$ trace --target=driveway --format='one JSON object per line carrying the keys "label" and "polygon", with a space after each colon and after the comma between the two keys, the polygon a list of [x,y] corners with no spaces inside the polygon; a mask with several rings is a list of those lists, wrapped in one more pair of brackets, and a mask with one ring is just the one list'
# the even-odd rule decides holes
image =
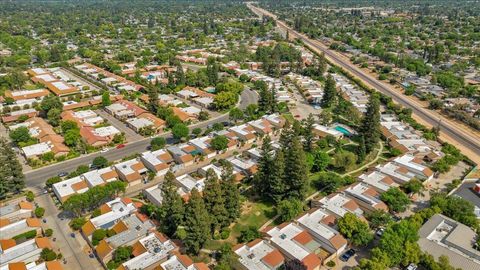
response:
{"label": "driveway", "polygon": [[125,133],[127,143],[128,142],[132,142],[140,140],[144,139],[142,138],[144,137],[137,133],[132,129],[128,127],[125,123],[117,119],[103,110],[100,109],[95,111],[97,113],[102,117],[107,120],[110,124],[120,130],[120,131]]}
{"label": "driveway", "polygon": [[45,218],[47,222],[44,226],[53,230],[53,235],[51,239],[56,238],[56,242],[53,242],[55,248],[54,252],[61,252],[66,261],[65,269],[79,270],[82,269],[88,270],[93,269],[103,269],[95,257],[90,259],[86,251],[88,246],[84,239],[77,232],[75,239],[70,236],[72,232],[68,225],[69,220],[66,217],[63,221],[57,208],[48,194],[39,195],[35,199],[39,206],[45,208]]}

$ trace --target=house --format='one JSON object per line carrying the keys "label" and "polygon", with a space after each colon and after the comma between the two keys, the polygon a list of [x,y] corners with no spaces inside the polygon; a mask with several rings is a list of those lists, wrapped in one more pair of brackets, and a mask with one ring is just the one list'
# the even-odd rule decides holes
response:
{"label": "house", "polygon": [[34,206],[32,203],[25,201],[20,201],[20,202],[13,204],[8,204],[1,207],[0,208],[0,219],[5,220],[9,220],[9,222],[13,222],[18,221],[18,220],[27,218],[32,217],[33,213]]}
{"label": "house", "polygon": [[[223,173],[223,168],[220,167],[214,164],[210,164],[198,169],[198,173],[203,176],[206,177],[208,170],[212,169],[214,171],[218,178],[222,178],[221,177]],[[234,167],[232,173],[234,178],[236,182],[240,181],[245,178],[245,175],[238,169]]]}
{"label": "house", "polygon": [[146,112],[148,112],[147,111],[141,108],[132,102],[125,100],[122,100],[105,107],[105,109],[108,113],[112,115],[118,119],[123,120],[128,119],[126,118],[136,117]]}
{"label": "house", "polygon": [[343,138],[344,134],[341,132],[333,128],[330,128],[323,125],[317,124],[315,124],[314,123],[312,132],[317,136],[320,138],[323,138],[327,136],[333,136],[336,140]]}
{"label": "house", "polygon": [[207,158],[211,158],[215,156],[217,153],[210,145],[212,138],[208,136],[203,136],[205,137],[194,138],[196,139],[192,139],[187,143],[195,147],[196,150],[201,154],[207,157]]}
{"label": "house", "polygon": [[393,180],[400,185],[401,185],[408,182],[417,176],[414,173],[410,172],[408,168],[405,167],[392,162],[386,162],[388,163],[376,165],[375,169],[379,172],[388,176]]}
{"label": "house", "polygon": [[[121,264],[117,269],[122,270],[131,270],[140,269],[149,270],[158,269],[160,263],[165,262],[171,254],[177,252],[178,248],[173,241],[169,239],[161,233],[155,231],[142,238],[132,245],[133,249],[132,253],[134,257]],[[172,267],[167,269],[173,269]]]}
{"label": "house", "polygon": [[102,169],[94,170],[90,171],[78,176],[56,183],[52,185],[52,189],[57,197],[61,202],[65,202],[68,198],[74,194],[78,194],[83,193],[87,191],[91,188],[98,185],[103,185],[109,182],[118,180],[118,175],[116,171],[113,167],[107,167]]}
{"label": "house", "polygon": [[260,119],[248,122],[248,125],[253,128],[254,132],[261,135],[268,135],[272,133],[273,131],[273,127],[271,123],[265,119],[263,118]]}
{"label": "house", "polygon": [[0,270],[63,270],[63,267],[60,261],[56,260],[52,261],[43,262],[38,264],[34,262],[29,263],[21,262],[10,263],[7,265],[2,266],[4,267],[0,267]]}
{"label": "house", "polygon": [[255,131],[253,127],[247,124],[243,124],[241,125],[232,127],[228,129],[229,131],[233,132],[238,139],[246,143],[252,143],[256,140],[256,136]]}
{"label": "house", "polygon": [[422,251],[432,255],[437,260],[443,255],[449,259],[449,263],[455,268],[476,270],[480,269],[480,253],[473,245],[477,238],[477,233],[467,226],[443,215],[439,214],[435,214],[421,227],[418,233],[419,239],[417,242]]}
{"label": "house", "polygon": [[197,117],[196,116],[185,111],[178,107],[171,107],[172,109],[173,114],[179,118],[182,122],[193,121],[197,119]]}
{"label": "house", "polygon": [[[155,205],[157,206],[161,206],[163,198],[162,193],[162,189],[161,191],[162,184],[159,184],[143,190],[143,192],[142,192],[147,199],[149,201]],[[181,187],[177,188],[177,193],[185,199],[188,195],[187,191],[185,190]],[[183,175],[187,177],[188,174]],[[182,176],[178,177],[181,178]]]}
{"label": "house", "polygon": [[321,207],[325,209],[329,212],[335,215],[336,218],[340,218],[344,217],[346,213],[351,213],[364,220],[367,220],[363,216],[364,212],[356,202],[356,201],[352,199],[341,193],[333,193],[321,199],[322,200],[312,202],[312,207]]}
{"label": "house", "polygon": [[102,239],[95,248],[95,252],[104,265],[105,266],[112,259],[113,255],[115,249],[122,246],[130,246],[150,232],[155,230],[155,224],[144,215],[137,212],[123,219],[118,222],[110,229],[116,233],[109,237]]}
{"label": "house", "polygon": [[87,126],[80,129],[80,134],[85,142],[90,145],[96,147],[101,147],[110,144],[113,140],[117,134],[121,134],[120,130],[113,126],[106,126],[95,128]]}
{"label": "house", "polygon": [[3,123],[8,123],[17,121],[19,118],[25,115],[27,118],[31,118],[36,116],[38,115],[38,111],[35,110],[37,109],[31,108],[32,109],[27,109],[11,112],[8,114],[1,117]]}
{"label": "house", "polygon": [[37,89],[35,90],[28,90],[14,91],[6,90],[4,94],[6,98],[11,98],[16,101],[28,100],[32,99],[33,100],[40,100],[44,97],[49,95],[50,94],[48,90],[44,89]]}
{"label": "house", "polygon": [[187,195],[191,193],[191,192],[194,188],[198,190],[200,192],[202,192],[205,186],[205,177],[195,177],[189,174],[185,174],[176,178],[176,181],[182,190],[181,189],[180,194],[185,195]]}
{"label": "house", "polygon": [[278,249],[269,244],[267,240],[257,239],[245,244],[234,247],[234,252],[239,256],[238,260],[243,268],[245,270],[276,270],[282,267],[285,261],[285,258]]}
{"label": "house", "polygon": [[422,160],[413,156],[409,154],[405,154],[405,155],[395,158],[392,162],[397,165],[400,166],[405,167],[410,172],[414,174],[417,178],[422,180],[427,181],[431,180],[433,177],[433,171],[428,167],[424,165]]}
{"label": "house", "polygon": [[317,240],[321,243],[323,249],[334,255],[333,257],[335,257],[342,253],[346,249],[347,245],[347,240],[334,228],[336,225],[336,217],[332,214],[327,213],[326,211],[320,208],[312,208],[311,210],[301,216],[297,218],[295,222],[304,228]]}
{"label": "house", "polygon": [[62,144],[56,145],[56,143],[51,141],[47,141],[45,142],[40,142],[40,143],[28,146],[22,147],[22,151],[24,155],[27,159],[31,158],[34,159],[40,157],[41,155],[46,154],[52,152],[56,158],[57,157],[64,155],[68,155],[69,151],[68,147],[67,147]]}
{"label": "house", "polygon": [[352,197],[363,210],[367,212],[371,212],[375,210],[383,210],[388,212],[388,208],[386,204],[380,200],[380,195],[375,189],[364,183],[358,183],[349,187],[344,191],[346,195]]}
{"label": "house", "polygon": [[118,174],[120,179],[128,183],[128,186],[131,186],[142,183],[141,182],[147,173],[149,171],[142,162],[137,159],[132,159],[114,165],[115,169]]}
{"label": "house", "polygon": [[52,249],[52,246],[48,238],[44,237],[37,237],[18,244],[14,239],[6,239],[0,240],[0,267],[4,267],[12,263],[20,262],[29,263],[37,261],[40,257],[40,254],[43,248],[48,248]]}
{"label": "house", "polygon": [[169,257],[167,261],[161,263],[159,269],[162,270],[209,270],[208,266],[204,263],[194,263],[192,259],[186,255],[183,255],[177,252],[173,252],[173,255]]}
{"label": "house", "polygon": [[167,151],[163,149],[158,149],[160,150],[143,152],[140,158],[145,166],[150,170],[156,173],[157,175],[158,176],[163,175],[167,173],[170,167],[170,165],[169,164],[173,162],[173,158],[171,154]]}
{"label": "house", "polygon": [[233,157],[227,158],[227,161],[231,163],[235,169],[240,171],[241,173],[245,175],[252,176],[258,171],[258,167],[257,163],[254,159],[242,157],[243,156],[235,156]]}
{"label": "house", "polygon": [[55,81],[51,82],[46,82],[45,85],[48,89],[56,95],[61,97],[62,96],[70,95],[75,94],[79,92],[78,88],[64,81]]}
{"label": "house", "polygon": [[188,166],[193,164],[194,160],[193,154],[194,155],[195,155],[199,154],[198,150],[192,145],[186,144],[182,144],[180,145],[175,145],[167,147],[167,151],[171,154],[176,163],[182,166]]}
{"label": "house", "polygon": [[95,230],[100,229],[108,229],[112,228],[115,224],[124,219],[137,212],[137,206],[131,199],[127,198],[117,198],[104,204],[99,207],[100,211],[100,215],[89,220],[82,226],[81,231],[82,235],[86,238],[90,240],[92,235]]}
{"label": "house", "polygon": [[155,134],[161,132],[165,126],[165,121],[157,117],[150,113],[146,112],[141,114],[134,118],[126,119],[126,122],[128,126],[138,133],[139,133],[142,128],[151,127],[154,131]]}
{"label": "house", "polygon": [[262,116],[262,118],[266,120],[272,125],[276,128],[279,129],[284,127],[286,121],[284,120],[286,119],[276,113],[275,114],[271,114]]}
{"label": "house", "polygon": [[42,233],[41,221],[37,218],[26,218],[12,223],[7,219],[0,219],[0,239],[4,239],[14,237],[23,233],[30,231],[36,231],[38,235]]}
{"label": "house", "polygon": [[322,258],[328,253],[321,248],[321,244],[306,230],[299,225],[292,223],[287,223],[271,228],[267,227],[264,231],[272,244],[287,258],[291,260],[296,258],[306,266],[307,270],[319,270],[322,263]]}
{"label": "house", "polygon": [[399,187],[399,185],[389,176],[382,173],[378,171],[373,171],[371,172],[362,174],[358,178],[360,181],[373,187],[377,192],[382,193],[386,191],[392,187]]}

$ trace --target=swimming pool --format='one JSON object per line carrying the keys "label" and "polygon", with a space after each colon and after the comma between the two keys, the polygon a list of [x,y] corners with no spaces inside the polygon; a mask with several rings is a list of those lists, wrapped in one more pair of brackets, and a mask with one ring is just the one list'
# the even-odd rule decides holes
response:
{"label": "swimming pool", "polygon": [[353,134],[345,128],[341,126],[336,126],[334,129],[342,133],[346,136],[350,136]]}

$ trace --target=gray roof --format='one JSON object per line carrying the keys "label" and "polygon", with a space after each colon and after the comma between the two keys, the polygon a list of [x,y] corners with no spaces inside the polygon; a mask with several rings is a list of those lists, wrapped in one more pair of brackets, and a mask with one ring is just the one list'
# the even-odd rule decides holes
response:
{"label": "gray roof", "polygon": [[476,233],[470,228],[454,220],[439,214],[436,214],[429,219],[419,230],[419,238],[418,243],[422,251],[430,254],[437,259],[442,255],[447,256],[452,266],[463,269],[474,270],[480,270],[480,252],[473,248],[473,244],[476,238]]}

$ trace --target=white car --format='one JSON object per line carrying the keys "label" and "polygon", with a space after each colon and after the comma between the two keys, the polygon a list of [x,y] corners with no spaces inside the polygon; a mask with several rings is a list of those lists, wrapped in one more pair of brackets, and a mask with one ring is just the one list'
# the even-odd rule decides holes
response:
{"label": "white car", "polygon": [[99,152],[104,153],[108,151],[110,150],[108,148],[104,148]]}

